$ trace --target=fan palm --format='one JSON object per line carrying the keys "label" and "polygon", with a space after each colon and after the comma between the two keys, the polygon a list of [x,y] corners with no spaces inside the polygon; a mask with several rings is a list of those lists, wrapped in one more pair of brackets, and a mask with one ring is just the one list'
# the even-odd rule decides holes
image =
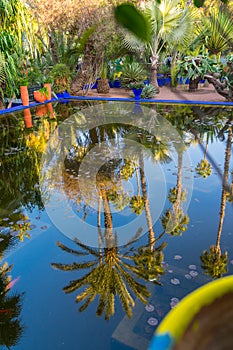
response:
{"label": "fan palm", "polygon": [[[121,23],[135,35],[130,34],[126,34],[123,43],[126,47],[132,51],[139,50],[149,52],[151,65],[150,74],[150,80],[158,92],[159,90],[157,79],[157,73],[159,61],[159,56],[161,51],[165,46],[166,44],[171,45],[185,44],[190,41],[193,35],[192,27],[194,21],[194,17],[189,7],[183,10],[178,6],[180,0],[163,0],[159,3],[153,0],[147,3],[144,10],[144,14],[141,13],[141,17],[147,24],[146,29],[149,33],[147,40],[142,41],[137,29],[132,24],[132,12],[128,16],[126,12],[123,15],[124,19],[127,19],[127,23],[122,21],[118,14],[116,12],[116,18]],[[127,7],[131,5],[119,5]]]}

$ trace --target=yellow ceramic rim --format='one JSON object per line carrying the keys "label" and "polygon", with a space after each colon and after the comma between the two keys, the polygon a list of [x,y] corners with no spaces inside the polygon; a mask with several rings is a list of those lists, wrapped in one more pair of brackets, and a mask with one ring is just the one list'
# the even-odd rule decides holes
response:
{"label": "yellow ceramic rim", "polygon": [[[232,275],[210,282],[184,297],[180,303],[174,308],[170,311],[157,328],[149,350],[155,350],[155,345],[157,350],[167,350],[171,349],[173,344],[181,338],[187,327],[193,318],[200,310],[204,306],[210,304],[217,298],[229,292],[233,291],[233,277]],[[166,341],[161,341],[161,339],[165,339],[166,336]]]}

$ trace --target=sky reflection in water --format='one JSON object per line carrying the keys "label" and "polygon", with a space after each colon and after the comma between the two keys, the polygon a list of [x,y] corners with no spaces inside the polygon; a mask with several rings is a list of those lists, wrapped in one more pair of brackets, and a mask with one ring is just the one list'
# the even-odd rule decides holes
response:
{"label": "sky reflection in water", "polygon": [[[1,332],[9,332],[8,340],[1,338],[1,345],[13,344],[15,349],[95,349],[101,347],[105,349],[146,349],[157,325],[169,310],[174,307],[185,295],[210,280],[232,273],[233,254],[232,249],[232,200],[229,189],[232,185],[232,110],[199,107],[146,105],[136,109],[132,104],[95,104],[83,109],[76,103],[54,107],[56,119],[48,116],[36,119],[36,111],[32,111],[33,129],[24,129],[23,118],[18,115],[18,124],[12,116],[1,119],[1,214],[0,218],[1,276],[1,310],[11,310],[12,314],[0,313],[1,323]],[[63,115],[70,115],[63,123]],[[209,155],[214,159],[214,164],[210,163]],[[11,301],[14,293],[18,298]],[[17,321],[10,327],[12,319]]]}

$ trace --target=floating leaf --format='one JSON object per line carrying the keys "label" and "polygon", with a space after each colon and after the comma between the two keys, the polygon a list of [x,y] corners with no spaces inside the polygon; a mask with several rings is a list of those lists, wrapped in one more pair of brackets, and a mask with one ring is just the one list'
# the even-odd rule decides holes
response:
{"label": "floating leaf", "polygon": [[196,277],[198,274],[198,272],[196,271],[190,271],[189,273],[192,277]]}
{"label": "floating leaf", "polygon": [[196,270],[197,269],[196,265],[191,264],[190,266],[189,264],[189,269],[192,270]]}
{"label": "floating leaf", "polygon": [[147,322],[148,322],[148,324],[152,326],[156,326],[158,324],[158,320],[156,318],[152,317],[150,317]]}
{"label": "floating leaf", "polygon": [[155,308],[154,307],[153,305],[149,304],[145,306],[146,311],[151,312],[153,312]]}
{"label": "floating leaf", "polygon": [[172,280],[171,278],[171,283],[174,285],[179,285],[180,283],[179,279],[175,278],[173,278]]}
{"label": "floating leaf", "polygon": [[175,255],[174,258],[174,260],[181,260],[182,258],[182,256],[180,255]]}

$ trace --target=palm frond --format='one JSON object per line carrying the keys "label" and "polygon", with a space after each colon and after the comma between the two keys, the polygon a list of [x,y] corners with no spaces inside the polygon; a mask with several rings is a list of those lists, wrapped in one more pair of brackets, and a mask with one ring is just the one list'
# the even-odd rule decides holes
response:
{"label": "palm frond", "polygon": [[86,269],[94,266],[98,262],[94,261],[90,261],[90,262],[81,263],[65,264],[55,263],[51,263],[51,266],[56,269],[59,269],[65,271],[70,271],[82,269]]}
{"label": "palm frond", "polygon": [[78,256],[83,255],[88,255],[86,254],[88,253],[79,251],[69,248],[60,242],[58,242],[56,243],[58,247],[59,247],[64,251],[69,252],[67,253],[71,253]]}

